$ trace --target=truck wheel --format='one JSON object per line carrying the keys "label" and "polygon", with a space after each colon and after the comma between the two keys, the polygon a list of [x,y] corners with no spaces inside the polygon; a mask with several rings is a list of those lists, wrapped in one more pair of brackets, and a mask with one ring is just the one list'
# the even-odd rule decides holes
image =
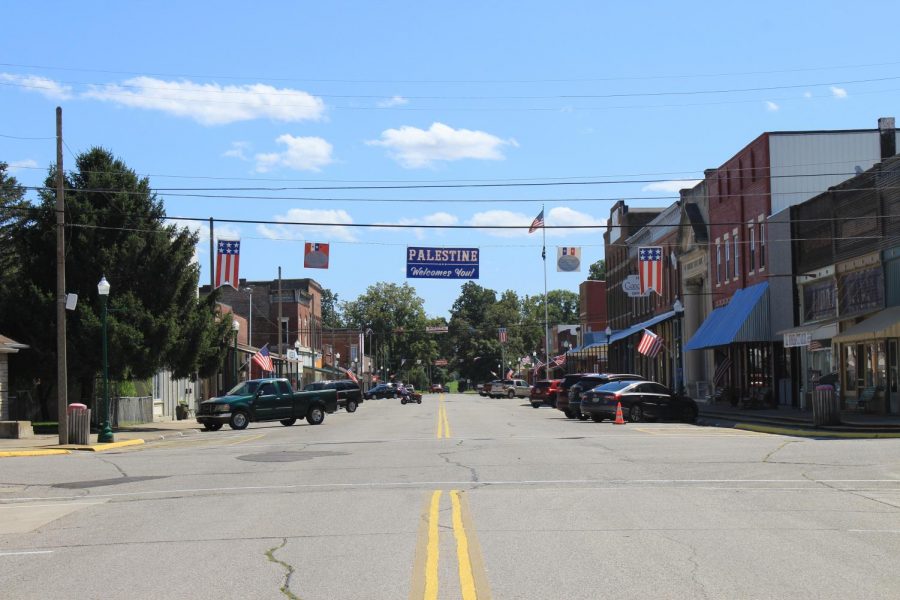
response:
{"label": "truck wheel", "polygon": [[352,400],[347,400],[346,410],[348,413],[352,413],[356,411],[358,406],[356,401]]}
{"label": "truck wheel", "polygon": [[325,415],[324,409],[320,406],[312,406],[309,411],[306,418],[307,422],[311,425],[320,425],[324,421]]}
{"label": "truck wheel", "polygon": [[508,397],[511,399],[515,397],[515,393],[514,390],[510,390],[508,393]]}
{"label": "truck wheel", "polygon": [[235,430],[241,430],[246,429],[249,424],[249,417],[247,413],[243,411],[236,411],[232,413],[229,424],[230,427]]}
{"label": "truck wheel", "polygon": [[533,408],[538,409],[540,408],[542,404],[540,403],[534,402],[530,403],[532,404]]}
{"label": "truck wheel", "polygon": [[295,424],[297,419],[295,418],[291,418],[289,419],[284,419],[280,421],[281,424],[285,426],[291,426]]}

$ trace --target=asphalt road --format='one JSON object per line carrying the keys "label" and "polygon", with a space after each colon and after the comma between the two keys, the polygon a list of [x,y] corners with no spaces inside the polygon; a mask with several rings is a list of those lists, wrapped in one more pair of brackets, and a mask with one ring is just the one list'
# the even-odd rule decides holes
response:
{"label": "asphalt road", "polygon": [[422,405],[401,406],[399,400],[368,401],[354,414],[330,414],[322,426],[255,424],[240,433],[226,429],[109,453],[0,459],[0,596],[7,598],[282,598],[327,599],[480,598],[540,599],[649,598],[900,598],[896,563],[900,550],[900,440],[812,440],[672,423],[614,425],[572,421],[551,408],[533,409],[523,400],[427,395]]}

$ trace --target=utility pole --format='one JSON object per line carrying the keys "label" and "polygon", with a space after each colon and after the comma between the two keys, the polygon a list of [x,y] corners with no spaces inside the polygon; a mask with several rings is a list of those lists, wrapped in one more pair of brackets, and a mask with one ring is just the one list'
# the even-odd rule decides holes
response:
{"label": "utility pole", "polygon": [[57,391],[58,398],[57,403],[58,440],[60,445],[68,445],[67,391],[66,317],[65,264],[65,218],[63,158],[62,119],[62,108],[57,106],[56,111],[57,153],[57,182],[56,205],[57,240]]}
{"label": "utility pole", "polygon": [[[215,291],[215,284],[216,266],[214,248],[215,250],[214,241],[214,220],[211,216],[209,219],[209,245],[210,267],[210,292]],[[212,310],[216,310],[214,306]]]}
{"label": "utility pole", "polygon": [[278,322],[277,326],[278,334],[278,354],[283,356],[282,341],[282,289],[281,268],[279,265],[278,270]]}

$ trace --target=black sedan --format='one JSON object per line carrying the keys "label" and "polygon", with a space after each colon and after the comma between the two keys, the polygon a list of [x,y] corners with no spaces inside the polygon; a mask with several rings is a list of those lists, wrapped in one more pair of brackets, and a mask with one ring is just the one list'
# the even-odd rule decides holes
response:
{"label": "black sedan", "polygon": [[695,421],[698,415],[698,408],[693,399],[677,395],[661,384],[649,381],[616,381],[595,387],[582,395],[581,411],[597,423],[605,419],[614,419],[617,405],[621,402],[624,418],[633,423],[658,419],[672,419],[691,423]]}
{"label": "black sedan", "polygon": [[377,398],[396,398],[398,394],[396,389],[393,385],[385,383],[379,383],[365,392],[363,396],[366,400]]}

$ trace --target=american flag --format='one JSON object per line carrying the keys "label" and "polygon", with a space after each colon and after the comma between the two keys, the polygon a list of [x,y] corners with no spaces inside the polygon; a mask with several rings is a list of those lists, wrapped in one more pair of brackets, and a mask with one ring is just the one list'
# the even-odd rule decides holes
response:
{"label": "american flag", "polygon": [[532,233],[538,229],[544,227],[544,211],[543,208],[538,215],[533,221],[529,229],[529,234]]}
{"label": "american flag", "polygon": [[353,372],[347,369],[341,368],[341,369],[347,376],[352,381],[357,384],[359,383],[357,378]]}
{"label": "american flag", "polygon": [[662,278],[663,272],[662,247],[639,247],[639,256],[640,290],[642,294],[651,289],[662,295]]}
{"label": "american flag", "polygon": [[538,359],[532,371],[534,376],[537,377],[539,371],[544,365]]}
{"label": "american flag", "polygon": [[506,374],[505,377],[506,379],[510,379],[513,377],[514,373],[512,369],[509,369]]}
{"label": "american flag", "polygon": [[562,354],[557,356],[552,359],[555,366],[560,366],[560,367],[566,364],[567,357],[566,354]]}
{"label": "american flag", "polygon": [[500,343],[507,343],[508,340],[507,331],[505,327],[501,327],[500,329],[499,327],[499,339]]}
{"label": "american flag", "polygon": [[216,286],[217,288],[223,285],[231,285],[233,288],[238,289],[239,281],[239,269],[240,241],[219,239],[217,246],[216,279]]}
{"label": "american flag", "polygon": [[650,331],[645,329],[644,334],[637,348],[639,353],[652,358],[658,354],[663,344],[662,338]]}
{"label": "american flag", "polygon": [[274,368],[271,357],[266,344],[252,357],[253,362],[257,364],[264,372],[273,372]]}

